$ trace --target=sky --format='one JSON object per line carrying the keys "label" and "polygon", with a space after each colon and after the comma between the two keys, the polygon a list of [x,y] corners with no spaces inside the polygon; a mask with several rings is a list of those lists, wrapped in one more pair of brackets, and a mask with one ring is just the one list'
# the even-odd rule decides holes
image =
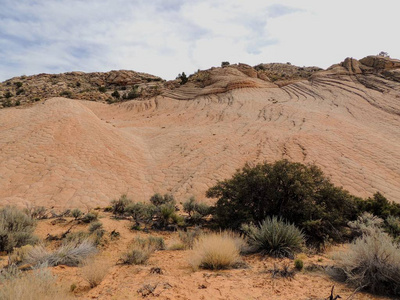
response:
{"label": "sky", "polygon": [[245,63],[253,66],[260,63],[287,62],[300,66],[317,66],[326,68],[349,57],[358,59],[384,51],[394,58],[400,58],[400,43],[398,38],[400,1],[396,0],[282,0],[278,1],[270,0],[206,0],[200,1],[154,0],[0,0],[0,82],[15,76],[43,73],[59,73],[72,71],[99,72],[123,69],[149,73],[167,79],[173,79],[180,73],[192,74],[199,69],[207,69],[214,66],[220,66],[222,61],[233,63]]}

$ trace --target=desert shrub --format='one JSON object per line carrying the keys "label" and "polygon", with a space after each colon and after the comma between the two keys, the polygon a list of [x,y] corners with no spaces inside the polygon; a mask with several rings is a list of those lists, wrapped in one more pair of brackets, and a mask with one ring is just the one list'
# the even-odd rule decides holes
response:
{"label": "desert shrub", "polygon": [[1,285],[0,290],[0,299],[5,300],[50,300],[57,299],[61,300],[72,299],[63,288],[57,285],[55,277],[51,273],[51,272],[45,269],[39,269],[29,273],[18,273],[8,278],[0,278]]}
{"label": "desert shrub", "polygon": [[91,288],[93,288],[99,285],[103,280],[107,274],[108,272],[109,266],[102,261],[98,260],[86,260],[82,268],[82,276],[89,284]]}
{"label": "desert shrub", "polygon": [[181,80],[180,84],[183,85],[187,83],[188,82],[188,78],[186,74],[184,73],[186,72],[182,72],[182,74],[178,74],[178,77],[177,75],[176,79],[180,79]]}
{"label": "desert shrub", "polygon": [[146,249],[150,249],[150,251],[163,250],[165,249],[165,243],[163,238],[161,237],[149,236],[146,238],[136,237],[133,242],[133,245],[140,247],[138,248]]}
{"label": "desert shrub", "polygon": [[16,99],[15,106],[20,106],[21,103],[19,99],[17,101]]}
{"label": "desert shrub", "polygon": [[98,214],[99,213],[91,211],[93,212],[89,212],[82,217],[81,220],[82,222],[86,223],[90,223],[97,220],[98,218]]}
{"label": "desert shrub", "polygon": [[229,66],[231,64],[227,61],[223,61],[221,64],[221,67]]}
{"label": "desert shrub", "polygon": [[370,213],[383,219],[385,219],[391,215],[400,217],[400,204],[393,202],[391,202],[379,192],[378,192],[373,195],[365,200],[361,200],[357,201],[358,209],[363,212],[365,211]]}
{"label": "desert shrub", "polygon": [[260,252],[278,257],[288,257],[292,258],[295,253],[301,250],[305,242],[304,235],[296,226],[274,216],[273,218],[267,217],[259,226],[251,225],[243,225],[242,228],[246,235],[250,246],[255,251]]}
{"label": "desert shrub", "polygon": [[89,239],[85,239],[85,240],[78,244],[73,242],[66,244],[61,245],[59,248],[52,252],[50,252],[42,245],[35,246],[27,255],[27,262],[33,265],[37,265],[46,264],[49,266],[65,265],[70,266],[77,266],[83,262],[84,260],[93,255],[97,252],[95,245]]}
{"label": "desert shrub", "polygon": [[398,244],[395,244],[387,234],[378,229],[372,233],[365,235],[355,240],[350,246],[348,251],[339,255],[337,267],[344,275],[347,281],[360,289],[364,289],[376,293],[400,295],[400,249]]}
{"label": "desert shrub", "polygon": [[308,242],[322,243],[328,236],[338,242],[342,239],[342,232],[348,221],[354,220],[358,213],[355,197],[350,195],[347,191],[334,186],[318,167],[314,165],[306,165],[299,163],[293,163],[286,160],[280,160],[272,164],[268,163],[258,164],[253,167],[247,165],[242,169],[237,171],[232,178],[219,182],[207,191],[207,197],[218,198],[213,215],[220,226],[238,229],[242,223],[259,223],[268,216],[275,215],[284,218],[303,229],[308,238]]}
{"label": "desert shrub", "polygon": [[79,217],[81,217],[83,213],[82,212],[80,209],[76,208],[71,211],[72,218],[73,216],[76,221]]}
{"label": "desert shrub", "polygon": [[280,277],[283,278],[294,278],[295,274],[295,273],[293,269],[290,269],[289,264],[285,263],[280,267],[276,264],[274,262],[274,268],[267,271],[270,273],[271,273],[271,277],[274,278]]}
{"label": "desert shrub", "polygon": [[122,98],[128,100],[129,100],[137,98],[141,96],[141,92],[139,92],[138,88],[140,87],[137,85],[135,85],[128,93],[124,93]]}
{"label": "desert shrub", "polygon": [[116,99],[120,99],[120,93],[116,90],[110,95]]}
{"label": "desert shrub", "polygon": [[132,228],[139,229],[140,227],[140,223],[144,223],[146,228],[152,223],[154,215],[156,211],[156,207],[152,204],[142,203],[143,202],[140,202],[136,203],[132,203],[128,204],[125,208],[125,214],[132,217],[132,218],[135,223],[134,227]]}
{"label": "desert shrub", "polygon": [[122,255],[120,260],[121,260],[123,264],[141,264],[146,263],[152,253],[157,250],[165,250],[165,243],[162,237],[158,237],[150,236],[145,239],[140,237],[135,238],[133,242],[129,247],[127,252]]}
{"label": "desert shrub", "polygon": [[23,89],[19,89],[16,91],[16,95],[20,95],[24,93],[26,91]]}
{"label": "desert shrub", "polygon": [[146,263],[150,257],[151,253],[152,252],[147,249],[142,249],[135,247],[131,247],[130,249],[121,256],[120,260],[123,264],[127,264],[131,265],[132,264],[137,265]]}
{"label": "desert shrub", "polygon": [[385,221],[385,231],[396,240],[398,241],[400,236],[400,219],[399,217],[389,216]]}
{"label": "desert shrub", "polygon": [[15,82],[15,84],[17,88],[21,88],[23,84],[22,82]]}
{"label": "desert shrub", "polygon": [[36,226],[36,222],[32,217],[21,211],[17,207],[8,206],[0,209],[0,251],[11,252],[14,247],[20,247],[28,244],[32,244],[36,243],[37,239],[33,234]]}
{"label": "desert shrub", "polygon": [[157,228],[164,229],[168,227],[168,225],[173,224],[180,226],[184,224],[184,218],[176,213],[177,209],[175,205],[176,203],[174,197],[168,193],[163,196],[161,194],[155,193],[150,199],[151,204],[154,206],[154,212],[153,219],[154,219],[153,226]]}
{"label": "desert shrub", "polygon": [[240,250],[237,246],[237,242],[228,234],[220,233],[214,233],[201,236],[194,244],[190,260],[190,263],[194,269],[200,268],[213,270],[226,269],[234,267],[240,263]]}
{"label": "desert shrub", "polygon": [[65,96],[67,98],[72,98],[72,92],[70,91],[64,90],[66,91],[62,91],[59,95],[61,96]]}
{"label": "desert shrub", "polygon": [[101,230],[103,230],[103,226],[101,222],[99,221],[96,221],[92,222],[89,226],[89,231],[91,234],[96,231]]}
{"label": "desert shrub", "polygon": [[108,90],[107,89],[105,86],[101,86],[98,88],[99,92],[104,93]]}
{"label": "desert shrub", "polygon": [[31,217],[31,218],[40,220],[41,219],[46,219],[48,216],[48,212],[46,208],[42,206],[33,206],[23,209],[24,213]]}
{"label": "desert shrub", "polygon": [[8,91],[8,92],[5,93],[4,96],[6,99],[13,97],[13,94],[12,93]]}
{"label": "desert shrub", "polygon": [[119,199],[111,201],[112,210],[113,214],[118,215],[123,215],[127,206],[131,204],[132,204],[132,200],[129,198],[128,198],[126,194],[123,194]]}
{"label": "desert shrub", "polygon": [[372,232],[383,225],[383,221],[382,219],[371,214],[367,212],[365,212],[357,218],[357,220],[348,222],[348,226],[352,229],[353,235],[357,236],[361,236],[363,234],[368,234]]}
{"label": "desert shrub", "polygon": [[178,231],[178,235],[180,240],[183,244],[186,249],[192,249],[195,242],[198,240],[202,233],[200,229],[201,228],[196,228],[192,230],[182,231]]}
{"label": "desert shrub", "polygon": [[204,217],[208,216],[211,212],[211,207],[204,203],[198,203],[193,196],[189,200],[183,203],[183,209],[189,216],[189,220],[194,223],[199,223]]}
{"label": "desert shrub", "polygon": [[303,269],[304,265],[303,260],[299,259],[295,259],[294,261],[294,265],[297,270],[300,271]]}
{"label": "desert shrub", "polygon": [[158,207],[164,204],[174,204],[175,206],[175,200],[173,196],[169,194],[164,194],[164,196],[158,193],[157,193],[152,196],[151,195],[150,201],[152,204]]}

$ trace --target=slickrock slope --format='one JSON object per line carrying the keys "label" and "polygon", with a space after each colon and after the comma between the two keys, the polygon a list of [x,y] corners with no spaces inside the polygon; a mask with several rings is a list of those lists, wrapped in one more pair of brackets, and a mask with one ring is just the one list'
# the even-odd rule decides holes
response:
{"label": "slickrock slope", "polygon": [[155,192],[172,192],[180,202],[192,195],[204,200],[204,192],[217,181],[229,177],[246,162],[272,161],[283,158],[306,163],[316,163],[332,178],[333,182],[362,197],[370,196],[378,190],[390,200],[400,202],[400,61],[381,57],[368,57],[361,60],[349,59],[324,71],[294,67],[280,79],[272,79],[267,76],[278,66],[266,65],[262,68],[254,68],[244,65],[236,65],[201,71],[190,77],[188,83],[181,86],[175,82],[165,83],[160,96],[112,104],[62,98],[51,98],[31,106],[0,109],[0,204],[13,203],[66,207],[105,206],[113,198],[125,193],[138,201],[147,199]]}

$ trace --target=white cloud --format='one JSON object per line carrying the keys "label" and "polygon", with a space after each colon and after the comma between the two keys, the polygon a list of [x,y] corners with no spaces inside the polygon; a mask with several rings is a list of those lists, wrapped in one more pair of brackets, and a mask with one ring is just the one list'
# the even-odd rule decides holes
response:
{"label": "white cloud", "polygon": [[400,46],[395,35],[398,5],[396,1],[384,0],[378,1],[276,0],[255,1],[225,0],[186,1],[180,0],[131,1],[127,0],[44,0],[40,1],[28,0],[13,1],[2,0],[0,15],[0,80],[24,74],[64,72],[73,70],[92,71],[107,71],[113,69],[130,69],[154,74],[170,79],[183,71],[187,73],[217,65],[222,61],[241,62],[253,65],[263,62],[290,62],[300,65],[317,65],[323,67],[342,61],[347,55],[358,58],[384,50],[394,57],[400,58]]}

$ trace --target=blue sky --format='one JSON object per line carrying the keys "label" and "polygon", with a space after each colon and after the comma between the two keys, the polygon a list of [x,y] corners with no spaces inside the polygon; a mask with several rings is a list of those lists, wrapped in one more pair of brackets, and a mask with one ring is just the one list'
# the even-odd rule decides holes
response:
{"label": "blue sky", "polygon": [[366,1],[356,0],[283,0],[279,1],[267,0],[260,1],[218,0],[190,1],[166,0],[0,0],[0,81],[16,76],[43,73],[58,73],[70,71],[104,71],[126,69],[144,72],[171,79],[183,71],[189,74],[197,70],[219,65],[223,61],[246,63],[252,65],[271,62],[288,62],[302,66],[316,65],[325,68],[348,57],[360,58],[386,50],[392,58],[400,58],[400,44],[397,37],[399,3],[395,0]]}

